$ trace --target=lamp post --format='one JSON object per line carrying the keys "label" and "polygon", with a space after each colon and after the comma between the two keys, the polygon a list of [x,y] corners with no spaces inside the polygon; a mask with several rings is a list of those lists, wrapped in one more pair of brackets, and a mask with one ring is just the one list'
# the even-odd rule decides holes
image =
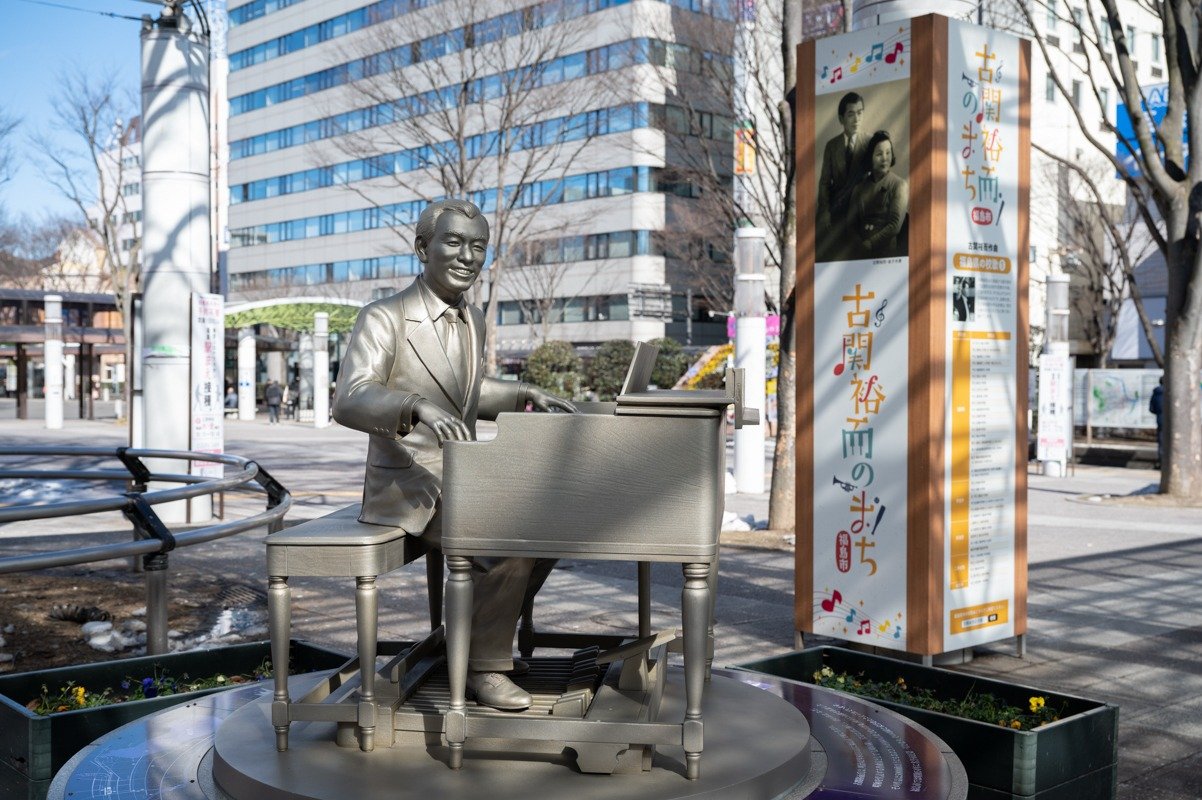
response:
{"label": "lamp post", "polygon": [[[746,227],[735,230],[735,263],[736,269],[734,307],[736,317],[735,354],[735,367],[745,370],[745,397],[748,404],[762,409],[766,380],[766,319],[764,262],[766,233],[764,229]],[[737,492],[759,494],[765,491],[764,468],[764,425],[745,425],[736,429],[734,436],[734,472]]]}

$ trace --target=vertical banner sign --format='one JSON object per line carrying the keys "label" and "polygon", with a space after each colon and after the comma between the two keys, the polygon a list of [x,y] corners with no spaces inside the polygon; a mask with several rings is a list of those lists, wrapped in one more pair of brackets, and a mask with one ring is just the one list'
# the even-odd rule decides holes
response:
{"label": "vertical banner sign", "polygon": [[[191,308],[191,394],[190,399],[191,418],[190,450],[218,454],[223,453],[224,387],[224,308],[222,295],[193,293]],[[219,478],[223,476],[223,465],[214,463],[194,461],[191,465],[191,474]]]}
{"label": "vertical banner sign", "polygon": [[1020,189],[1020,46],[1017,38],[987,28],[953,21],[948,23],[947,192],[946,360],[945,501],[943,650],[952,650],[1015,636],[1016,554],[1016,446],[1018,421],[1026,399],[1018,397],[1015,376],[1028,355],[1020,350],[1019,307],[1018,260],[1024,256],[1019,239]]}
{"label": "vertical banner sign", "polygon": [[815,44],[813,133],[815,234],[813,357],[812,629],[815,633],[891,649],[907,649],[907,466],[909,267],[907,231],[911,132],[909,105],[911,30],[907,21],[824,39]]}
{"label": "vertical banner sign", "polygon": [[891,650],[933,655],[1023,634],[1026,629],[1026,260],[1029,153],[1028,45],[1006,34],[933,14],[800,44],[798,61],[797,138],[797,326],[798,346],[796,629]]}

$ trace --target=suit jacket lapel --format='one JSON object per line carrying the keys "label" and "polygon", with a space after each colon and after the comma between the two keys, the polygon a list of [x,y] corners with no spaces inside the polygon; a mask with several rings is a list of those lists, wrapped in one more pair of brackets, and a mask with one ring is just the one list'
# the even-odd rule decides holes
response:
{"label": "suit jacket lapel", "polygon": [[405,296],[406,336],[409,344],[438,385],[459,411],[464,411],[464,393],[456,377],[435,327],[415,282],[412,286],[416,290]]}
{"label": "suit jacket lapel", "polygon": [[468,332],[468,368],[464,402],[466,407],[473,405],[473,395],[479,382],[480,350],[480,329],[474,309],[470,306],[465,306],[465,313],[467,318],[466,325]]}

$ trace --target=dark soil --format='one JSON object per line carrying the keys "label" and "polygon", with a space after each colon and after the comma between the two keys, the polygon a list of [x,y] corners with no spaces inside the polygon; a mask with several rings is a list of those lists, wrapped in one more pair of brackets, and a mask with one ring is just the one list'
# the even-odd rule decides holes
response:
{"label": "dark soil", "polygon": [[[107,661],[132,655],[130,650],[107,653],[90,647],[81,635],[81,623],[55,619],[49,616],[56,605],[94,607],[109,614],[115,626],[126,619],[144,619],[145,596],[145,575],[125,569],[89,569],[78,567],[67,567],[33,573],[19,573],[0,576],[0,636],[6,641],[0,652],[14,656],[12,662],[0,663],[0,672],[22,672],[83,663]],[[221,609],[224,584],[218,578],[180,571],[171,575],[168,615],[170,628],[187,633],[207,629],[214,609]]]}

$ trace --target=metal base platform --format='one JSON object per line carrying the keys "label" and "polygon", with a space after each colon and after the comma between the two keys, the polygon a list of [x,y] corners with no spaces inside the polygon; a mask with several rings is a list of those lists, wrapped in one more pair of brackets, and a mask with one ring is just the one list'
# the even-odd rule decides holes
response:
{"label": "metal base platform", "polygon": [[[111,733],[77,755],[58,773],[49,791],[49,800],[209,800],[373,798],[448,798],[484,796],[501,800],[570,796],[574,800],[662,799],[793,800],[843,797],[963,800],[968,790],[962,767],[948,747],[918,726],[872,704],[818,688],[753,673],[716,670],[705,696],[705,757],[699,781],[684,778],[684,753],[677,748],[657,746],[650,772],[598,775],[580,773],[570,752],[546,743],[516,742],[520,754],[500,751],[505,741],[470,739],[461,771],[446,767],[446,749],[434,732],[424,744],[365,752],[335,744],[334,723],[296,723],[288,753],[277,753],[270,718],[271,687],[262,684],[215,695],[144,718]],[[663,713],[679,714],[683,703],[682,674],[669,669]],[[294,677],[297,691],[304,691],[314,677]]]}

